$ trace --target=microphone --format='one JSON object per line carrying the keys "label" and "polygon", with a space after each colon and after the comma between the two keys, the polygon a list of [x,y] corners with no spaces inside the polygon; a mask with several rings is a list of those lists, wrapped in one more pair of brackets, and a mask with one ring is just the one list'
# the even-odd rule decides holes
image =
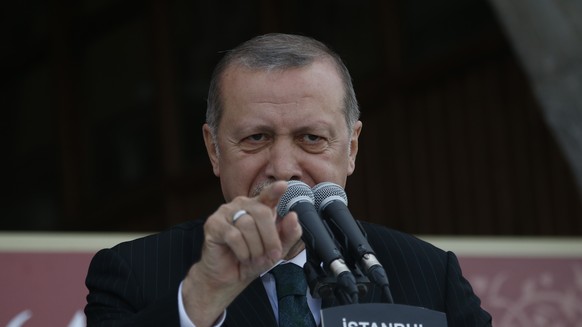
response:
{"label": "microphone", "polygon": [[342,255],[328,229],[319,216],[314,206],[314,196],[310,187],[306,184],[300,181],[289,181],[287,190],[281,198],[277,206],[277,211],[280,217],[284,217],[289,211],[293,211],[297,213],[303,232],[301,237],[307,248],[313,251],[318,255],[327,271],[331,271],[336,278],[338,284],[342,286],[352,297],[356,296],[358,292],[354,275],[346,264]]}
{"label": "microphone", "polygon": [[383,267],[376,257],[375,253],[365,237],[365,233],[361,227],[352,216],[347,206],[347,195],[341,186],[330,182],[324,182],[315,186],[313,190],[315,201],[315,206],[320,216],[324,218],[336,233],[340,234],[337,238],[347,239],[349,253],[359,265],[370,280],[383,288],[384,292],[389,303],[393,302],[390,292],[388,278]]}

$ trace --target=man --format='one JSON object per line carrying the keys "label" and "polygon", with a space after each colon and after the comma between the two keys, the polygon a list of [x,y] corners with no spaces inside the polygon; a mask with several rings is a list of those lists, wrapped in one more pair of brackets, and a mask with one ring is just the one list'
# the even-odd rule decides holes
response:
{"label": "man", "polygon": [[[332,182],[345,187],[347,178],[354,170],[362,124],[349,73],[339,57],[320,42],[307,37],[279,34],[269,34],[252,39],[226,54],[215,70],[210,84],[206,123],[203,127],[203,136],[214,174],[219,177],[225,201],[206,221],[188,222],[155,235],[125,243],[98,253],[91,263],[86,282],[89,292],[86,311],[88,326],[136,325],[141,326],[276,326],[279,318],[276,289],[270,269],[282,259],[303,267],[306,257],[297,215],[293,212],[278,218],[274,208],[287,187],[286,181],[299,180],[312,187],[321,182]],[[445,312],[450,326],[491,326],[491,317],[479,307],[480,302],[461,273],[456,257],[410,236],[382,227],[364,223],[371,244],[388,273],[395,302],[424,307]],[[305,289],[315,325],[320,323],[320,308],[333,305],[312,297]],[[367,301],[380,301],[373,291]]]}

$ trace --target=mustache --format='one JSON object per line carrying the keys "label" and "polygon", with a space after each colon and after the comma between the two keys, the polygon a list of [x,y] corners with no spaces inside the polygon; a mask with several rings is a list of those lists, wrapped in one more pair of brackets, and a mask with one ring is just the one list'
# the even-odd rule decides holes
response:
{"label": "mustache", "polygon": [[262,182],[256,186],[255,187],[251,193],[250,197],[255,197],[259,195],[264,189],[275,182],[275,180],[267,180]]}

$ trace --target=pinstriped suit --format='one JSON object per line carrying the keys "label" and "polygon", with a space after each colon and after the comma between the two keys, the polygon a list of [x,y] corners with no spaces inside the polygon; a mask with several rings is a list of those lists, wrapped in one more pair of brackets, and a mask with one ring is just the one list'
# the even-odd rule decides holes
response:
{"label": "pinstriped suit", "polygon": [[[96,254],[91,263],[86,281],[89,292],[85,310],[88,326],[179,326],[177,303],[178,286],[192,264],[199,259],[203,238],[202,221],[192,221],[174,227],[164,232],[118,245],[111,249],[102,250]],[[375,250],[380,261],[387,271],[395,303],[426,307],[446,313],[449,326],[491,326],[491,316],[479,307],[481,302],[473,292],[470,285],[462,276],[458,262],[454,254],[445,252],[427,243],[406,234],[368,223],[361,222],[367,232],[369,242]],[[267,295],[260,279],[256,279],[228,308],[225,325],[230,327],[241,326],[277,326]],[[381,290],[371,289],[361,302],[380,302]],[[322,303],[324,308],[335,303]]]}

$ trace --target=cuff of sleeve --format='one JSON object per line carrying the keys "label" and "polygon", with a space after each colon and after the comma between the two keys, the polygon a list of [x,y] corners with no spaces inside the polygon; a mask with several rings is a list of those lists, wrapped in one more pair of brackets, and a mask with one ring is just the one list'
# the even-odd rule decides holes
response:
{"label": "cuff of sleeve", "polygon": [[[185,309],[184,306],[182,296],[182,281],[179,286],[178,293],[178,306],[180,321],[180,326],[183,327],[196,327],[187,314]],[[222,314],[217,320],[213,326],[216,327],[222,326],[225,320],[226,314],[226,309]]]}

